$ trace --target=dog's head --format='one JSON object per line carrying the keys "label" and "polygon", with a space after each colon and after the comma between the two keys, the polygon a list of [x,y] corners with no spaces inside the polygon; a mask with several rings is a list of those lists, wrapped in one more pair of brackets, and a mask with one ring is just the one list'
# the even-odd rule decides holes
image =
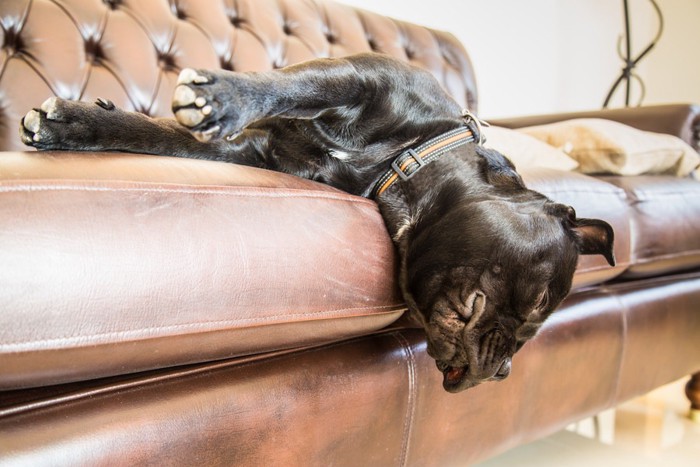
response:
{"label": "dog's head", "polygon": [[448,183],[431,199],[430,206],[411,230],[404,257],[402,284],[411,312],[417,315],[427,334],[429,355],[434,358],[443,376],[443,386],[447,391],[458,392],[485,381],[504,379],[510,372],[512,356],[526,341],[534,336],[541,325],[568,293],[580,254],[601,254],[614,266],[612,227],[602,220],[577,218],[573,208],[552,201],[543,195],[527,189],[508,161],[500,154],[479,148],[483,161],[481,186],[465,187],[463,183]]}

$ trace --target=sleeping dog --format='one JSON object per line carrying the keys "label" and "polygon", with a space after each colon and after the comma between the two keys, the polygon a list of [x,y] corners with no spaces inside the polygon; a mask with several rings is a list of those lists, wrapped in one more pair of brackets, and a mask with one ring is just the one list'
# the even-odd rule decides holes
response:
{"label": "sleeping dog", "polygon": [[104,98],[93,104],[51,98],[22,118],[20,133],[23,142],[41,150],[119,151],[222,161],[275,170],[326,183],[349,193],[375,198],[400,256],[400,287],[412,317],[426,331],[429,355],[435,359],[446,390],[455,393],[485,381],[503,379],[510,373],[512,356],[530,338],[569,292],[579,254],[601,254],[614,266],[612,227],[602,220],[577,218],[574,210],[527,188],[509,160],[498,152],[481,147],[481,122],[456,104],[429,73],[379,54],[363,54],[341,59],[320,59],[270,72],[242,73],[185,69],[180,73],[172,102],[175,119],[156,119],[118,109]]}

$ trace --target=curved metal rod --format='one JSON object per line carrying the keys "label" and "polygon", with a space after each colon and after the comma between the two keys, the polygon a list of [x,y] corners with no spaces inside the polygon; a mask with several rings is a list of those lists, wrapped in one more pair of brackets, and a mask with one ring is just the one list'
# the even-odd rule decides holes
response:
{"label": "curved metal rod", "polygon": [[662,35],[664,28],[664,24],[663,15],[660,8],[655,0],[649,0],[657,15],[659,23],[659,28],[654,38],[648,46],[639,54],[635,58],[631,58],[630,47],[629,15],[628,10],[627,0],[624,0],[625,21],[626,31],[625,43],[627,52],[624,56],[622,52],[622,45],[623,37],[619,36],[618,40],[617,51],[619,56],[625,63],[621,73],[612,86],[603,104],[603,108],[607,108],[612,97],[619,86],[623,81],[627,81],[627,92],[625,101],[625,105],[629,107],[631,81],[633,77],[639,82],[642,87],[642,98],[637,105],[641,105],[645,92],[645,87],[641,78],[637,75],[633,75],[633,70],[641,59],[651,51]]}

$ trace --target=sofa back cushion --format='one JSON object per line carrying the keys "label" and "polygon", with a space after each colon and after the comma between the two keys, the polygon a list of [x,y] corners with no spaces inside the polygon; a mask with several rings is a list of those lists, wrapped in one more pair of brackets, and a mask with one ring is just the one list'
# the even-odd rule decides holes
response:
{"label": "sofa back cushion", "polygon": [[12,0],[0,2],[0,43],[0,150],[24,149],[17,135],[18,122],[25,113],[52,95],[75,100],[93,100],[98,97],[108,98],[120,107],[154,116],[171,116],[170,100],[179,71],[185,67],[250,71],[268,70],[320,57],[339,57],[356,53],[374,51],[391,55],[431,71],[458,103],[475,111],[477,105],[475,80],[469,56],[453,35],[394,20],[327,0],[181,0],[177,2],[162,0],[108,0],[87,2],[82,0]]}

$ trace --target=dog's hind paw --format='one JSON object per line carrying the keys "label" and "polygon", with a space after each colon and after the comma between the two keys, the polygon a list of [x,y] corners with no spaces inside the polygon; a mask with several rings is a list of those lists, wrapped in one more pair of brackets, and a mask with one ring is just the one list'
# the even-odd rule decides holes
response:
{"label": "dog's hind paw", "polygon": [[226,75],[221,73],[185,68],[181,72],[178,78],[172,101],[172,109],[177,121],[190,130],[194,137],[203,142],[207,142],[213,139],[230,136],[239,132],[244,124],[241,112],[242,105],[241,96],[237,91],[236,75],[230,73]]}

